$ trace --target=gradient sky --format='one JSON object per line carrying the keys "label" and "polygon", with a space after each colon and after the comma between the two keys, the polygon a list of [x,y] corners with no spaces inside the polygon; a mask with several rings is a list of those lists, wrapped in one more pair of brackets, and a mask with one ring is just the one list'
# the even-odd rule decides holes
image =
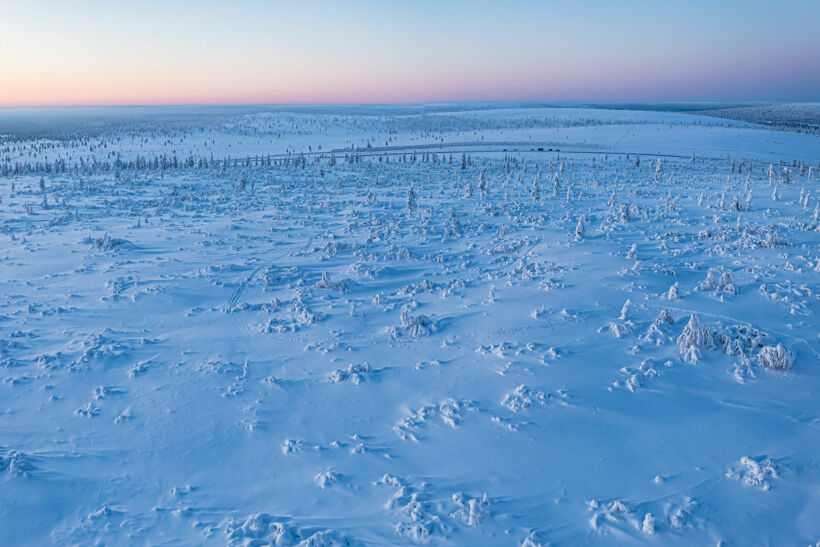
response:
{"label": "gradient sky", "polygon": [[230,1],[0,0],[0,106],[52,105],[252,103],[313,102],[419,102],[461,100],[610,101],[820,100],[820,0],[559,1],[283,1],[237,0]]}

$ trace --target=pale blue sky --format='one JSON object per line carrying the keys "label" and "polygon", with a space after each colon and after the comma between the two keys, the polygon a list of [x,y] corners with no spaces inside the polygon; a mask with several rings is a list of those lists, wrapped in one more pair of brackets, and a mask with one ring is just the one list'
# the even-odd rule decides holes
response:
{"label": "pale blue sky", "polygon": [[610,2],[365,1],[333,2],[237,0],[230,2],[174,0],[133,2],[82,0],[61,2],[0,0],[0,105],[39,104],[98,104],[280,102],[413,102],[455,100],[820,100],[820,0],[689,2],[642,1]]}

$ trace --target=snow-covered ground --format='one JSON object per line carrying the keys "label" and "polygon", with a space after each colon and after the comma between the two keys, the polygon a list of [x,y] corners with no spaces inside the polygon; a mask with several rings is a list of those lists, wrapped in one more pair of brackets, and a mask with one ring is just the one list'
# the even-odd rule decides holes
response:
{"label": "snow-covered ground", "polygon": [[805,545],[820,541],[820,228],[820,135],[772,130],[747,123],[678,113],[452,105],[431,110],[334,107],[160,114],[66,122],[42,113],[30,135],[17,134],[19,113],[0,111],[0,374],[0,543],[9,545],[80,544],[351,545],[746,544]]}

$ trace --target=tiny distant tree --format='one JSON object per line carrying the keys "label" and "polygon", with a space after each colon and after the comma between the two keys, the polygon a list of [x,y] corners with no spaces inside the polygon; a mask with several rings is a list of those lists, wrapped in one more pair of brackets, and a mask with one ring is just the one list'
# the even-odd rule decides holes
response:
{"label": "tiny distant tree", "polygon": [[417,207],[417,203],[416,194],[412,185],[408,190],[406,203],[408,210],[410,213],[414,212]]}
{"label": "tiny distant tree", "polygon": [[584,234],[584,230],[583,219],[579,217],[575,232],[575,240],[579,240],[583,239]]}
{"label": "tiny distant tree", "polygon": [[789,169],[787,167],[783,167],[781,174],[781,183],[784,184],[790,184],[790,181],[791,182]]}
{"label": "tiny distant tree", "polygon": [[656,166],[655,170],[654,181],[657,182],[659,181],[662,173],[662,166],[661,159],[659,156],[656,161]]}
{"label": "tiny distant tree", "polygon": [[537,177],[534,177],[533,182],[531,189],[531,196],[534,202],[538,202],[540,199],[540,189],[538,183]]}

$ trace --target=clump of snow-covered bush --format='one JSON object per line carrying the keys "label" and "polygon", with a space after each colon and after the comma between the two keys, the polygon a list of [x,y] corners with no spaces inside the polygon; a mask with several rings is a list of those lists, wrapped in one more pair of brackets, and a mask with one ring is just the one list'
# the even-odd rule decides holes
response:
{"label": "clump of snow-covered bush", "polygon": [[401,327],[412,337],[417,338],[427,336],[432,333],[433,325],[433,321],[425,315],[421,314],[414,315],[410,314],[408,310],[404,309],[400,315]]}
{"label": "clump of snow-covered bush", "polygon": [[778,343],[776,346],[763,346],[757,356],[757,362],[759,366],[774,370],[786,371],[790,370],[793,362],[793,356],[785,347]]}
{"label": "clump of snow-covered bush", "polygon": [[709,268],[706,279],[699,284],[699,289],[703,291],[712,291],[716,293],[737,294],[737,290],[734,276],[731,271],[721,268]]}

